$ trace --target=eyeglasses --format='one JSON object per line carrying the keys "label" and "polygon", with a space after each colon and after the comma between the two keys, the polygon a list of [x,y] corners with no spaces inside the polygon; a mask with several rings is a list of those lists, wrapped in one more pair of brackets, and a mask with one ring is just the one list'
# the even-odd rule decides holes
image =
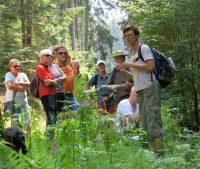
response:
{"label": "eyeglasses", "polygon": [[20,68],[20,66],[16,65],[11,67],[17,68]]}
{"label": "eyeglasses", "polygon": [[132,34],[128,34],[124,35],[124,38],[134,37],[134,34],[130,33]]}
{"label": "eyeglasses", "polygon": [[54,56],[50,55],[43,55],[45,56],[49,58],[49,57],[52,58]]}
{"label": "eyeglasses", "polygon": [[66,52],[59,52],[61,53],[56,53],[62,55],[66,55]]}

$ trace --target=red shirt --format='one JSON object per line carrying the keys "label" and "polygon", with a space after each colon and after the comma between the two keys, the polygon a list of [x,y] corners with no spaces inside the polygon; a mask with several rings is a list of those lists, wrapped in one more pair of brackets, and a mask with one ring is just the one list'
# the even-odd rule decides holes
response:
{"label": "red shirt", "polygon": [[[39,63],[36,68],[36,72],[40,78],[40,79],[44,81],[44,80],[49,79],[54,80],[54,76],[52,72],[49,69],[48,71],[48,66],[42,63]],[[44,84],[42,85],[40,85],[39,88],[39,94],[40,98],[45,95],[55,95],[56,93],[55,87],[53,86],[47,86]]]}

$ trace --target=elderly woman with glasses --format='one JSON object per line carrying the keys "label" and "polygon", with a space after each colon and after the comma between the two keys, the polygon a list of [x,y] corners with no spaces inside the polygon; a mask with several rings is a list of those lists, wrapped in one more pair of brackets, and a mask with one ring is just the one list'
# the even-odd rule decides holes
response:
{"label": "elderly woman with glasses", "polygon": [[56,92],[56,104],[57,112],[67,111],[65,109],[65,97],[64,88],[63,84],[66,79],[66,76],[59,66],[54,62],[54,55],[51,59],[51,63],[48,67],[51,72],[52,72],[57,83],[55,86]]}
{"label": "elderly woman with glasses", "polygon": [[79,104],[77,100],[74,95],[74,75],[73,68],[71,62],[71,56],[70,56],[68,51],[65,45],[61,44],[53,46],[53,49],[55,53],[56,59],[57,57],[58,64],[59,66],[66,76],[67,80],[63,81],[65,82],[63,83],[65,96],[66,104],[65,104],[67,108],[73,111],[78,111],[79,109]]}
{"label": "elderly woman with glasses", "polygon": [[20,61],[17,59],[11,59],[9,63],[10,72],[7,72],[5,76],[5,81],[4,83],[6,87],[6,101],[4,104],[4,111],[5,113],[9,113],[11,116],[11,126],[14,127],[23,127],[27,132],[30,131],[30,126],[31,124],[29,112],[28,102],[26,90],[28,89],[30,85],[30,81],[25,73],[20,72]]}
{"label": "elderly woman with glasses", "polygon": [[39,95],[40,99],[45,111],[46,115],[46,129],[47,134],[51,134],[50,130],[50,126],[54,125],[56,123],[57,119],[56,100],[56,91],[55,86],[57,83],[57,82],[54,77],[54,75],[49,68],[48,68],[52,61],[52,50],[48,49],[43,49],[39,54],[40,61],[36,68],[36,72],[42,82],[39,86]]}

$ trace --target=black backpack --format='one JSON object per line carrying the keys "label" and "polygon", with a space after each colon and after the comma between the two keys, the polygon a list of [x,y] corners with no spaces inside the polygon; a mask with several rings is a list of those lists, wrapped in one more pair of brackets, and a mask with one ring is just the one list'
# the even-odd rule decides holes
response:
{"label": "black backpack", "polygon": [[42,82],[43,83],[41,79],[39,77],[37,73],[36,74],[30,83],[30,92],[32,96],[39,99],[39,84],[40,86]]}
{"label": "black backpack", "polygon": [[[165,57],[163,53],[160,52],[153,48],[150,48],[152,53],[153,53],[155,63],[155,67],[153,73],[154,74],[156,78],[159,82],[161,86],[161,88],[164,88],[168,86],[171,82],[175,72],[175,66],[173,61],[171,57],[167,58]],[[142,46],[141,44],[138,50],[138,59],[137,57],[136,61],[140,58],[141,58],[143,62],[144,60],[141,53],[141,46]]]}

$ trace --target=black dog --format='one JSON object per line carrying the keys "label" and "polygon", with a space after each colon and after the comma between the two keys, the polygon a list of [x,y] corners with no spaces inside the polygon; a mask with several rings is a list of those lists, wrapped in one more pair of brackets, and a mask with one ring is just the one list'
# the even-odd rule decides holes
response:
{"label": "black dog", "polygon": [[25,135],[23,131],[22,130],[18,128],[14,128],[10,127],[11,128],[7,128],[3,130],[2,134],[2,138],[7,142],[9,143],[3,143],[7,146],[10,147],[16,151],[19,152],[21,148],[22,153],[25,154],[27,153],[27,149],[25,143]]}

